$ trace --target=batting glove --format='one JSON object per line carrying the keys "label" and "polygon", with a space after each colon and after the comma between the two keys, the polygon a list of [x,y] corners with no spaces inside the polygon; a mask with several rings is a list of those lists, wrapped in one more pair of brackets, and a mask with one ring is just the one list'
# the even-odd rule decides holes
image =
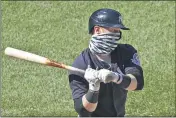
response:
{"label": "batting glove", "polygon": [[98,77],[100,80],[101,81],[105,83],[115,82],[119,80],[120,79],[120,75],[117,73],[110,71],[106,69],[102,69],[98,71]]}
{"label": "batting glove", "polygon": [[88,65],[88,67],[85,72],[84,78],[89,82],[89,89],[93,91],[99,91],[100,87],[100,79],[99,81],[98,76],[99,72],[97,70],[93,69]]}

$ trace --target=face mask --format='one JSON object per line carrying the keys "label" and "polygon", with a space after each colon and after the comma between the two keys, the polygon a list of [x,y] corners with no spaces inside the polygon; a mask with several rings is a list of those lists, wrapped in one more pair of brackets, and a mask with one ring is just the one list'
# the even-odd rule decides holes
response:
{"label": "face mask", "polygon": [[117,32],[119,33],[107,33],[92,35],[92,37],[89,44],[89,49],[90,49],[92,53],[97,54],[108,54],[112,52],[116,48],[118,44],[117,45],[117,41],[121,39],[121,32]]}

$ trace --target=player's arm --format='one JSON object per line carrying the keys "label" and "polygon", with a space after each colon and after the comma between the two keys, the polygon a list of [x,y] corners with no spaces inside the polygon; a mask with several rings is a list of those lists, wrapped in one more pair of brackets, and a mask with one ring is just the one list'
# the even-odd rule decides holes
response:
{"label": "player's arm", "polygon": [[141,65],[140,67],[140,62],[138,57],[137,55],[137,51],[131,46],[130,45],[127,49],[129,50],[125,53],[129,55],[128,57],[125,61],[125,74],[121,74],[117,72],[113,72],[105,69],[100,70],[99,73],[99,78],[105,83],[113,82],[117,84],[123,88],[130,91],[135,90],[142,90],[144,85],[143,72]]}
{"label": "player's arm", "polygon": [[98,73],[98,71],[91,68],[89,64],[88,67],[85,72],[84,78],[88,81],[89,85],[89,89],[87,93],[82,97],[82,102],[84,107],[87,111],[91,112],[95,111],[96,107],[97,107],[98,99],[99,92],[100,86],[100,81],[97,77]]}
{"label": "player's arm", "polygon": [[138,90],[142,90],[142,89],[144,85],[142,71],[141,73],[138,69],[131,67],[131,72],[127,74],[123,75],[119,74],[120,73],[115,73],[114,78],[116,78],[111,81],[115,83],[117,84],[123,88],[129,91]]}
{"label": "player's arm", "polygon": [[[86,80],[83,78],[79,76],[75,75],[71,75],[69,76],[70,84],[72,91],[72,93],[74,100],[75,109],[80,116],[90,116],[93,111],[95,111],[96,107],[97,107],[98,99],[100,84],[99,80],[97,81],[94,79],[91,78],[95,75],[92,74],[93,73],[92,70],[96,72],[96,70],[87,69],[85,75]],[[89,80],[91,79],[92,81]],[[92,76],[90,75],[94,75]]]}
{"label": "player's arm", "polygon": [[96,108],[98,103],[98,99],[99,91],[92,91],[90,88],[88,91],[82,98],[83,107],[88,111],[91,112],[95,111]]}
{"label": "player's arm", "polygon": [[111,81],[113,82],[120,85],[123,88],[129,91],[138,90],[142,90],[144,85],[143,72],[142,68],[140,66],[136,65],[131,65],[130,67],[126,67],[125,70],[125,74],[114,73],[115,75],[114,74],[114,79]]}
{"label": "player's arm", "polygon": [[125,89],[128,90],[142,90],[144,85],[143,69],[142,68],[140,64],[140,60],[138,56],[137,51],[135,48],[130,45],[128,45],[129,52],[128,55],[129,53],[129,58],[127,58],[127,60],[125,62],[125,75],[122,75],[122,77],[123,81],[119,84],[122,85],[126,83],[127,84]]}
{"label": "player's arm", "polygon": [[[102,82],[106,83],[113,82],[117,84],[121,87],[125,89],[130,91],[135,90],[141,90],[143,88],[143,84],[139,83],[134,74],[125,74],[127,75],[116,73],[118,72],[113,72],[106,69],[101,69],[99,72],[99,78],[100,78]],[[139,78],[142,79],[144,78]],[[138,87],[139,86],[141,87]]]}
{"label": "player's arm", "polygon": [[92,72],[93,69],[86,69],[87,67],[87,62],[85,62],[84,57],[84,55],[83,54],[78,57],[77,58],[74,62],[72,66],[75,67],[85,70],[86,70],[85,75],[80,75],[82,74],[70,72],[69,75],[69,81],[70,87],[72,91],[72,96],[74,101],[74,105],[75,109],[80,116],[84,116],[86,117],[90,116],[92,112],[96,109],[98,101],[98,97],[100,85],[100,82],[94,80],[98,80],[94,78],[96,71]]}
{"label": "player's arm", "polygon": [[129,90],[142,90],[144,85],[144,80],[142,67],[141,67],[137,65],[132,65],[134,66],[128,67],[125,69],[126,74],[129,78],[130,80],[131,78],[131,81],[129,85],[126,89]]}

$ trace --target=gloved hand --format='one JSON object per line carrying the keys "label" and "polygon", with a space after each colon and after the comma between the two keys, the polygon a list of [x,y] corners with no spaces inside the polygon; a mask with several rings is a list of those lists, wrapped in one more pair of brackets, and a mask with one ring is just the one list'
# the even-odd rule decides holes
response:
{"label": "gloved hand", "polygon": [[100,80],[101,81],[105,83],[116,82],[120,79],[120,77],[118,73],[113,72],[106,69],[102,69],[98,71],[98,77]]}
{"label": "gloved hand", "polygon": [[91,68],[89,64],[88,67],[85,72],[84,78],[89,82],[89,89],[93,91],[99,91],[100,87],[100,79],[99,81],[98,76],[99,72],[96,70]]}

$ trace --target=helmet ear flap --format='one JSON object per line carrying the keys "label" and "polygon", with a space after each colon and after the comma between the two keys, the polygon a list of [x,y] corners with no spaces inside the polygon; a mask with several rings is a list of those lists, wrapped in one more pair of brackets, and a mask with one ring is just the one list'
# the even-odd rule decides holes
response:
{"label": "helmet ear flap", "polygon": [[91,28],[89,30],[89,34],[91,34],[92,35],[94,31],[94,28],[93,30],[94,27]]}
{"label": "helmet ear flap", "polygon": [[89,19],[88,29],[89,33],[89,34],[93,34],[94,30],[94,27],[96,23],[94,19],[92,17],[93,13]]}
{"label": "helmet ear flap", "polygon": [[93,35],[95,31],[94,28],[96,26],[94,26],[89,30],[89,34]]}

